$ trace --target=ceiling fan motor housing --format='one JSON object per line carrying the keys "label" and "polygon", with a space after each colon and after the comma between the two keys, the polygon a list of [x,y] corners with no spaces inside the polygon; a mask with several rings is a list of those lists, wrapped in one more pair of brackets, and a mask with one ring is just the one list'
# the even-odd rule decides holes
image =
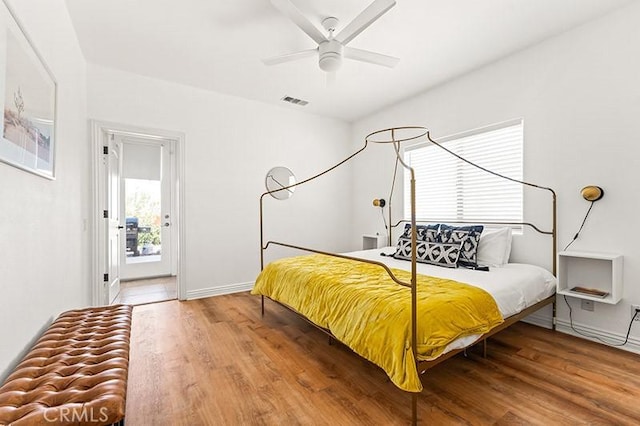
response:
{"label": "ceiling fan motor housing", "polygon": [[319,28],[293,4],[292,0],[270,0],[273,6],[286,16],[315,42],[318,47],[262,60],[267,65],[273,65],[305,58],[317,54],[319,66],[322,70],[329,73],[334,72],[341,67],[343,55],[350,59],[385,66],[391,68],[395,66],[400,59],[365,50],[347,47],[349,43],[396,4],[396,0],[375,0],[338,33],[334,34],[341,22],[334,16],[326,16],[321,22],[324,32]]}
{"label": "ceiling fan motor housing", "polygon": [[342,63],[343,45],[335,40],[331,39],[319,44],[319,65],[322,70],[326,72],[333,72],[340,68]]}

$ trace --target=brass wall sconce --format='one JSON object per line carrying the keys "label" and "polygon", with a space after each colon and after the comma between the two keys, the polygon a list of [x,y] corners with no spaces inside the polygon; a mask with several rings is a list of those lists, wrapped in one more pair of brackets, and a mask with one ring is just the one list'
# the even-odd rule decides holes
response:
{"label": "brass wall sconce", "polygon": [[383,208],[385,207],[387,203],[386,200],[381,198],[382,199],[374,199],[373,202],[373,206],[378,207],[380,207],[380,211],[385,229],[387,233],[387,237],[388,237],[390,242],[390,235],[389,228],[386,221]]}
{"label": "brass wall sconce", "polygon": [[566,251],[578,238],[580,234],[593,207],[594,203],[602,198],[604,194],[604,190],[599,186],[589,185],[591,186],[586,186],[581,190],[581,194],[583,198],[591,203],[585,215],[581,225],[578,231],[564,249]]}
{"label": "brass wall sconce", "polygon": [[582,197],[586,200],[592,202],[599,200],[603,197],[604,191],[601,187],[592,185],[582,188],[581,193]]}
{"label": "brass wall sconce", "polygon": [[373,204],[375,207],[379,207],[381,208],[385,207],[386,203],[385,199],[375,199],[373,200]]}

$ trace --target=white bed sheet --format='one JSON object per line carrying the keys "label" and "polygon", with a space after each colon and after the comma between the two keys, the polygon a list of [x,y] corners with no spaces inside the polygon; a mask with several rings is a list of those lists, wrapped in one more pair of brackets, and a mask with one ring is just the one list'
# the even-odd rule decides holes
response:
{"label": "white bed sheet", "polygon": [[[511,263],[498,267],[491,267],[489,271],[482,271],[463,268],[449,268],[421,263],[417,263],[417,270],[418,274],[450,279],[475,286],[484,289],[494,298],[502,315],[505,319],[553,295],[556,289],[556,279],[549,271],[535,265]],[[380,255],[380,253],[394,254],[395,247],[384,248],[346,253],[344,254],[359,258],[378,261],[383,263],[389,267],[409,271],[411,267],[411,262]],[[461,349],[474,343],[481,335],[475,335],[458,339],[446,347],[445,353],[455,349]]]}

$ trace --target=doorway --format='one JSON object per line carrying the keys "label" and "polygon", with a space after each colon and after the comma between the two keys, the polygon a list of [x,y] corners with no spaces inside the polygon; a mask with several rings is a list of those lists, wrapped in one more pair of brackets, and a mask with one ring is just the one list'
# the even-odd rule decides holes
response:
{"label": "doorway", "polygon": [[178,298],[183,299],[180,283],[182,267],[179,244],[182,226],[181,216],[181,162],[184,136],[178,133],[136,128],[110,123],[92,122],[92,131],[94,151],[94,206],[97,219],[94,225],[95,238],[94,253],[94,304],[103,305],[117,303],[138,304]]}
{"label": "doorway", "polygon": [[172,219],[173,217],[172,200],[175,196],[172,190],[174,177],[172,171],[171,153],[175,151],[175,140],[151,139],[139,136],[119,135],[114,137],[122,146],[122,168],[120,184],[120,216],[125,218],[125,238],[120,238],[120,280],[148,279],[154,277],[163,277],[175,275],[174,252]]}
{"label": "doorway", "polygon": [[148,279],[140,279],[128,281],[122,281],[120,285],[120,289],[117,295],[111,304],[127,304],[134,305],[160,302],[175,299],[177,298],[176,283],[176,276],[167,276],[165,277],[159,277]]}

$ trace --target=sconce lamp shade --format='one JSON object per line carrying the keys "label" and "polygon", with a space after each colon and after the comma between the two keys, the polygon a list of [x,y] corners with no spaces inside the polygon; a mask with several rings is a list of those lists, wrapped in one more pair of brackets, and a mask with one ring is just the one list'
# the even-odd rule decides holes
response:
{"label": "sconce lamp shade", "polygon": [[386,204],[386,201],[383,199],[375,199],[373,200],[373,204],[375,207],[379,207],[383,208]]}
{"label": "sconce lamp shade", "polygon": [[604,195],[604,191],[601,187],[597,186],[586,186],[581,190],[581,194],[585,200],[593,202],[601,199]]}

